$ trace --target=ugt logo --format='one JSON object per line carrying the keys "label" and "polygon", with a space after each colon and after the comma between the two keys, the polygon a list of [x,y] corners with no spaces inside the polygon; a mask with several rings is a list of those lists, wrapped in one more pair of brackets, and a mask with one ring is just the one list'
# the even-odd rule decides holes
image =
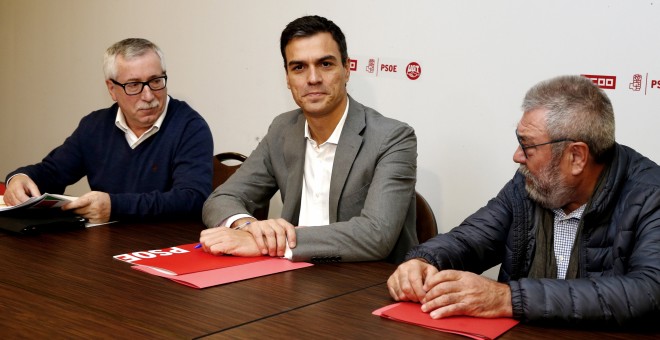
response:
{"label": "ugt logo", "polygon": [[421,67],[418,63],[414,62],[412,62],[407,65],[406,70],[406,74],[409,79],[414,80],[418,79],[420,77],[421,73]]}

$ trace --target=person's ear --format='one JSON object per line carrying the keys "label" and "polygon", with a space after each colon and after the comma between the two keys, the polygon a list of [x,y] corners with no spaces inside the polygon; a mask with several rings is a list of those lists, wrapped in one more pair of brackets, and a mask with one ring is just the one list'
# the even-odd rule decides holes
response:
{"label": "person's ear", "polygon": [[590,154],[589,148],[587,144],[583,142],[573,142],[569,147],[569,157],[570,161],[571,171],[573,175],[577,175],[581,174],[584,170],[589,160]]}
{"label": "person's ear", "polygon": [[108,91],[111,97],[115,102],[117,101],[115,92],[114,91],[115,86],[116,86],[113,82],[108,79],[108,80],[105,81]]}

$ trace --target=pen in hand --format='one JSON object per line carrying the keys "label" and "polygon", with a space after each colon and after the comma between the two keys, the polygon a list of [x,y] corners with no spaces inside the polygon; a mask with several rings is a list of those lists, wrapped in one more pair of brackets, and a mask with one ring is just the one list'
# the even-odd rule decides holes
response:
{"label": "pen in hand", "polygon": [[[251,224],[251,221],[248,221],[244,223],[233,229],[236,230],[240,230],[246,227]],[[195,245],[194,249],[198,249],[202,247],[202,245],[201,243],[197,243],[199,244]]]}

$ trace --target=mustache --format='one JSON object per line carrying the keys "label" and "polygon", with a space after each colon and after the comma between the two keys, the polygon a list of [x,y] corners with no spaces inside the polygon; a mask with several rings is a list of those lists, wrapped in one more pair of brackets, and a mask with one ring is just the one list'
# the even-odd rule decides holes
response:
{"label": "mustache", "polygon": [[160,104],[159,100],[157,99],[153,99],[152,101],[148,102],[142,102],[137,105],[137,109],[142,110],[150,109],[158,107]]}
{"label": "mustache", "polygon": [[529,170],[526,166],[521,164],[520,166],[519,164],[519,172],[524,176],[527,178],[529,178],[531,174]]}

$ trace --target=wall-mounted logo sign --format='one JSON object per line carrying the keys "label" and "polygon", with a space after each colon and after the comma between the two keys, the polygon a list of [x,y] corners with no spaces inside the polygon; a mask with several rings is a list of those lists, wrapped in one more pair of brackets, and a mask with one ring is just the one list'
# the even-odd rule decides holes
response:
{"label": "wall-mounted logo sign", "polygon": [[[634,93],[646,95],[653,93],[660,93],[660,91],[652,91],[655,89],[660,90],[660,79],[652,79],[655,77],[649,75],[649,73],[640,73],[642,72],[620,77],[622,79],[629,79],[624,81],[624,85],[618,90],[622,90],[628,93]],[[581,75],[589,79],[600,88],[610,90],[616,90],[616,84],[617,76],[611,75],[599,75],[583,74]]]}
{"label": "wall-mounted logo sign", "polygon": [[642,87],[642,75],[640,74],[635,74],[634,76],[633,74],[633,79],[631,83],[629,83],[629,89],[630,89],[637,92],[638,91],[640,91]]}
{"label": "wall-mounted logo sign", "polygon": [[372,74],[375,72],[376,66],[376,60],[372,58],[370,58],[366,67],[366,72]]}
{"label": "wall-mounted logo sign", "polygon": [[660,80],[651,80],[651,89],[660,89]]}
{"label": "wall-mounted logo sign", "polygon": [[370,57],[365,57],[359,56],[349,60],[351,72],[357,75],[369,77],[379,77],[394,78],[404,80],[418,80],[422,75],[422,68],[419,61],[413,61],[401,59]]}
{"label": "wall-mounted logo sign", "polygon": [[356,71],[357,69],[357,60],[353,59],[350,59],[349,62],[349,69],[352,71]]}
{"label": "wall-mounted logo sign", "polygon": [[[628,83],[628,89],[633,92],[642,93],[647,96],[649,90],[652,91],[655,89],[660,89],[660,79],[653,79],[649,75],[649,73],[636,73],[632,75],[630,83]],[[654,93],[658,93],[657,91]]]}
{"label": "wall-mounted logo sign", "polygon": [[406,74],[409,79],[414,80],[418,79],[421,74],[421,67],[418,63],[414,62],[412,62],[407,65],[406,70]]}
{"label": "wall-mounted logo sign", "polygon": [[603,89],[615,89],[616,87],[616,76],[602,75],[591,75],[583,74],[581,75],[585,77],[591,79],[594,84]]}

